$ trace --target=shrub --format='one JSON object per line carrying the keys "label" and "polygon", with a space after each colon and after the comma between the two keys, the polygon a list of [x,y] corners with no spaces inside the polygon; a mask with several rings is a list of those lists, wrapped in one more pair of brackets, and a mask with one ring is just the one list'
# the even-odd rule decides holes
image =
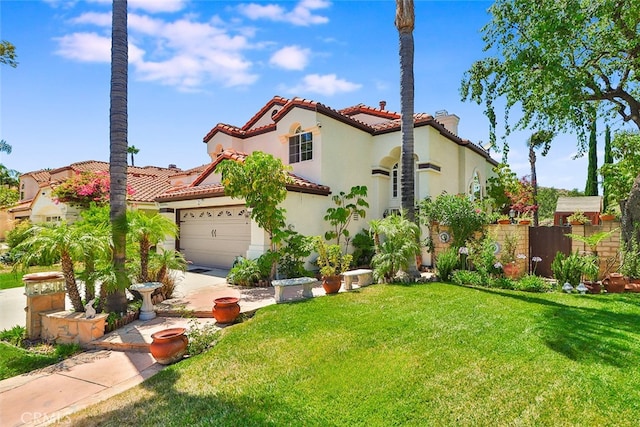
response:
{"label": "shrub", "polygon": [[486,283],[483,279],[481,274],[475,271],[463,270],[458,270],[452,273],[452,282],[458,285],[482,286]]}
{"label": "shrub", "polygon": [[461,247],[465,245],[467,241],[471,239],[475,233],[482,230],[485,224],[489,224],[489,216],[482,210],[482,206],[472,201],[464,194],[453,195],[449,194],[441,194],[433,201],[429,198],[423,200],[420,204],[420,218],[425,225],[430,226],[432,222],[436,221],[449,227],[452,235],[452,244],[457,247]]}
{"label": "shrub", "polygon": [[534,275],[527,274],[518,281],[517,280],[515,289],[517,290],[529,292],[549,292],[553,290],[553,286],[549,282],[538,276]]}
{"label": "shrub", "polygon": [[374,242],[369,232],[363,229],[352,238],[351,243],[354,247],[353,256],[353,267],[364,266],[370,266],[373,257],[375,253]]}
{"label": "shrub", "polygon": [[551,265],[551,269],[554,277],[558,282],[561,285],[568,282],[574,287],[579,284],[582,276],[583,260],[579,253],[573,253],[566,257],[562,252],[557,252],[555,257]]}
{"label": "shrub", "polygon": [[459,258],[458,257],[458,248],[452,246],[447,249],[439,254],[436,260],[436,271],[438,276],[441,281],[450,281],[452,274],[454,270],[458,265]]}
{"label": "shrub", "polygon": [[291,230],[288,230],[283,240],[285,242],[278,251],[279,255],[278,266],[278,271],[281,278],[291,278],[309,276],[311,273],[305,269],[305,259],[310,255],[312,246],[311,238]]}
{"label": "shrub", "polygon": [[636,233],[634,235],[628,244],[628,248],[622,251],[622,260],[620,268],[620,272],[624,275],[631,278],[640,278],[640,245]]}
{"label": "shrub", "polygon": [[189,340],[187,350],[190,356],[194,356],[203,353],[215,344],[219,329],[212,323],[201,325],[193,318],[189,323],[189,324],[186,334]]}
{"label": "shrub", "polygon": [[496,277],[489,282],[490,287],[494,287],[495,288],[512,290],[516,289],[517,283],[513,280],[507,277]]}
{"label": "shrub", "polygon": [[496,243],[495,239],[491,236],[486,236],[481,240],[472,246],[472,249],[469,257],[475,269],[481,276],[484,282],[489,282],[490,278],[500,272],[500,269],[495,267],[496,263],[496,257],[495,253]]}
{"label": "shrub", "polygon": [[0,340],[7,342],[16,346],[20,347],[23,341],[26,337],[26,328],[21,326],[17,325],[10,329],[0,331]]}
{"label": "shrub", "polygon": [[260,268],[257,261],[243,258],[239,258],[235,264],[231,269],[227,276],[227,280],[231,285],[248,286],[252,286],[261,279]]}

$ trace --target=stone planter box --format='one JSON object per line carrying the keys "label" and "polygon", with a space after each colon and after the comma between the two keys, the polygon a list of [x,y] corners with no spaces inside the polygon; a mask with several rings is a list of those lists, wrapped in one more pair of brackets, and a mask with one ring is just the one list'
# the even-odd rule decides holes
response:
{"label": "stone planter box", "polygon": [[66,343],[75,343],[84,346],[90,342],[103,336],[107,314],[101,313],[90,319],[85,318],[85,313],[81,313],[68,311],[56,311],[58,312],[42,313],[41,318],[42,325],[41,332],[42,339],[48,341],[54,341],[59,344]]}

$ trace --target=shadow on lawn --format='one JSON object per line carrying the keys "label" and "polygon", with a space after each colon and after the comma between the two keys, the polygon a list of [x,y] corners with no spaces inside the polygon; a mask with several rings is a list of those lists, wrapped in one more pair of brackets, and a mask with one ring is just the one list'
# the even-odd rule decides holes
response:
{"label": "shadow on lawn", "polygon": [[136,426],[145,425],[180,426],[197,425],[230,426],[250,425],[271,426],[281,425],[277,422],[278,416],[273,414],[273,409],[277,408],[280,414],[285,414],[292,420],[297,419],[315,425],[323,425],[325,420],[310,419],[308,414],[294,414],[294,409],[288,407],[282,402],[276,402],[268,398],[266,394],[256,395],[238,395],[234,393],[230,395],[223,391],[204,395],[195,391],[185,392],[176,389],[175,385],[180,377],[180,371],[170,368],[160,372],[138,386],[153,395],[138,399],[134,397],[128,404],[109,411],[99,411],[97,405],[91,408],[92,414],[84,417],[73,417],[65,421],[64,426]]}
{"label": "shadow on lawn", "polygon": [[[616,367],[636,367],[640,361],[640,331],[637,327],[640,323],[640,311],[636,313],[616,313],[605,308],[581,307],[569,305],[528,294],[522,294],[478,287],[473,289],[480,291],[533,304],[545,305],[547,311],[544,317],[536,320],[539,324],[540,336],[549,348],[575,361],[604,363]],[[638,305],[637,299],[633,298],[626,299],[621,298],[622,302]],[[604,305],[614,302],[603,295]],[[601,303],[599,298],[597,303]]]}

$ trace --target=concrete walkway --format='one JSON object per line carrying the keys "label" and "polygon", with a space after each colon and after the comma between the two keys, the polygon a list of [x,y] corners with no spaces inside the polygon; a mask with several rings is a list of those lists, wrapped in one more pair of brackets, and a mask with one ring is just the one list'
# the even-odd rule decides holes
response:
{"label": "concrete walkway", "polygon": [[[37,371],[0,381],[0,427],[44,425],[63,420],[70,414],[116,395],[138,384],[161,370],[164,366],[157,363],[149,352],[152,334],[160,330],[175,327],[186,327],[208,324],[224,327],[215,323],[211,311],[214,299],[223,296],[235,296],[240,298],[241,313],[251,313],[260,308],[274,303],[274,288],[242,288],[228,285],[225,279],[227,270],[208,270],[202,273],[185,273],[178,277],[174,298],[156,305],[157,318],[146,321],[137,320],[90,343],[92,349],[52,366]],[[12,303],[2,298],[0,310],[5,318],[5,309],[16,313],[6,316],[11,327],[17,324],[21,311],[22,321],[21,326],[25,324],[24,308],[26,300],[21,287],[14,293],[22,295],[22,300],[16,296]],[[285,289],[285,301],[301,299],[302,286]],[[314,297],[326,294],[320,285],[313,289]]]}

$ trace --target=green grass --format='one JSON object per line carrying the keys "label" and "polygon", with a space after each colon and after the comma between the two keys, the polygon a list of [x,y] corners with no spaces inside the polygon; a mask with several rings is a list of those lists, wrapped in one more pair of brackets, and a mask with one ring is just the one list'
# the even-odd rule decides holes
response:
{"label": "green grass", "polygon": [[63,345],[49,346],[43,345],[28,350],[5,342],[0,341],[0,380],[12,377],[54,364],[76,353],[80,350],[78,345]]}
{"label": "green grass", "polygon": [[25,274],[37,272],[52,271],[59,271],[60,267],[58,266],[36,266],[28,268],[28,272],[24,272],[12,271],[11,267],[0,270],[0,289],[7,289],[19,287],[25,286],[23,282],[22,283],[22,278]]}
{"label": "green grass", "polygon": [[601,425],[636,426],[640,417],[640,294],[585,296],[561,294],[529,294],[513,291],[472,288],[437,283],[410,286],[378,285],[348,293],[262,308],[252,320],[226,329],[213,350],[171,366],[137,387],[71,417],[72,425],[139,426],[397,426],[485,426],[508,425],[533,426],[582,426]]}

